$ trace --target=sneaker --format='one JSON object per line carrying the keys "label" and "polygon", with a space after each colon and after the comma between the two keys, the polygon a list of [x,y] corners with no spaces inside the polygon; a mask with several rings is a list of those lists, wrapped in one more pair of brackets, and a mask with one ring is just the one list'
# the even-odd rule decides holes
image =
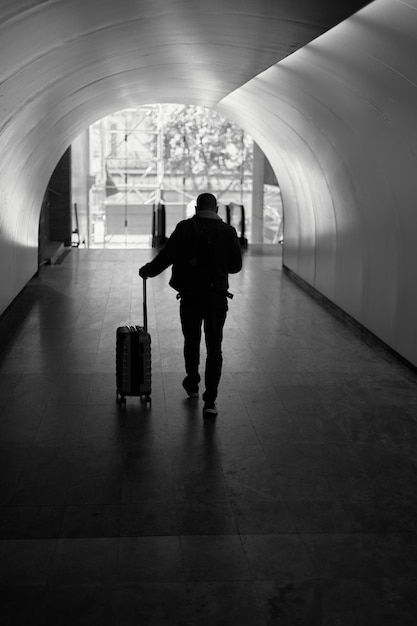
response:
{"label": "sneaker", "polygon": [[204,405],[203,412],[203,416],[210,416],[212,417],[217,416],[218,413],[217,408],[215,402],[212,402],[206,401]]}
{"label": "sneaker", "polygon": [[182,384],[183,387],[190,398],[197,398],[199,394],[199,388],[198,384],[193,385],[189,383],[189,380],[187,376],[183,381]]}

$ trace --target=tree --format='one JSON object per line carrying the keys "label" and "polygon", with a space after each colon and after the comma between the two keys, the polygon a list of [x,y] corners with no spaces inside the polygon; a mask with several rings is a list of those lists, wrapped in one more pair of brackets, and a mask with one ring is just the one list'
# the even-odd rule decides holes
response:
{"label": "tree", "polygon": [[182,175],[184,187],[196,193],[202,190],[216,189],[218,197],[230,189],[239,189],[245,178],[252,176],[252,140],[241,128],[231,123],[213,110],[203,107],[179,105],[163,105],[162,110],[162,120],[164,135],[164,153],[165,175]]}

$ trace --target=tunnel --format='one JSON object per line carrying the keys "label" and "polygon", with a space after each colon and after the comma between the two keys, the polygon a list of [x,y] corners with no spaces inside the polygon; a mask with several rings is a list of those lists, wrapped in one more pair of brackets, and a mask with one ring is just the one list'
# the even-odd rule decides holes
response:
{"label": "tunnel", "polygon": [[94,121],[115,110],[151,102],[179,102],[213,107],[252,135],[269,160],[281,185],[285,219],[284,264],[289,270],[415,366],[417,359],[415,323],[417,300],[412,288],[415,264],[413,190],[415,149],[412,129],[415,92],[413,59],[416,10],[414,2],[379,0],[372,2],[267,2],[151,2],[27,2],[3,3],[0,16],[2,61],[0,151],[1,311],[5,310],[37,270],[38,223],[43,194],[56,164],[75,137]]}
{"label": "tunnel", "polygon": [[[417,215],[413,199],[417,148],[416,93],[417,0],[33,0],[0,1],[0,577],[2,591],[1,624],[212,626],[330,625],[415,625],[417,560],[416,441],[417,294],[415,288]],[[246,131],[264,153],[279,183],[284,213],[283,245],[248,245],[242,271],[234,276],[224,341],[225,365],[216,421],[203,420],[201,399],[184,397],[181,332],[175,295],[162,274],[148,281],[149,322],[152,338],[152,405],[146,406],[130,396],[125,407],[115,403],[115,334],[122,317],[140,318],[142,299],[138,267],[149,261],[151,250],[70,249],[62,262],[39,268],[39,226],[45,192],[58,163],[76,138],[95,122],[118,110],[156,103],[173,103],[209,107]]]}

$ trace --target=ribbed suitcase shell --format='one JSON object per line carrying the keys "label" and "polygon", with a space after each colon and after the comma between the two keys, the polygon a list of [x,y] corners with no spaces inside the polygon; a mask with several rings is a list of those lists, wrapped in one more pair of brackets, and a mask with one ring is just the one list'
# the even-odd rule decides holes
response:
{"label": "ribbed suitcase shell", "polygon": [[151,406],[151,339],[150,335],[147,331],[147,312],[146,279],[143,282],[143,302],[144,326],[122,326],[117,328],[116,335],[116,397],[118,404],[126,404],[126,396],[139,396],[145,400],[145,407],[148,402]]}
{"label": "ribbed suitcase shell", "polygon": [[125,326],[117,328],[116,334],[116,371],[117,399],[119,404],[126,402],[126,396],[139,396],[144,397],[146,403],[151,404],[151,338],[149,333],[139,326]]}

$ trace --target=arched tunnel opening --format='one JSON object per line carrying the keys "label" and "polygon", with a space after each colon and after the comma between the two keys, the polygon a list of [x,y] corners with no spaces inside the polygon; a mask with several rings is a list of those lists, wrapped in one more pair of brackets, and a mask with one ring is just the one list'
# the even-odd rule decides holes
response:
{"label": "arched tunnel opening", "polygon": [[162,203],[164,211],[164,238],[169,237],[177,222],[193,214],[197,195],[206,191],[214,193],[219,204],[219,215],[235,227],[240,237],[251,243],[274,244],[282,243],[282,201],[277,179],[268,161],[247,132],[212,109],[187,105],[150,104],[120,110],[97,121],[77,137],[59,161],[48,184],[40,213],[39,260],[43,264],[60,244],[93,248],[130,248],[151,247],[154,235],[155,206]]}

